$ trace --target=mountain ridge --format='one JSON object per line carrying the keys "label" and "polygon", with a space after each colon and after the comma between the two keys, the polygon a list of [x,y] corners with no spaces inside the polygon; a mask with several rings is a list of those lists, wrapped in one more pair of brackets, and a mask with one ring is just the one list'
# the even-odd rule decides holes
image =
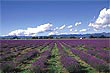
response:
{"label": "mountain ridge", "polygon": [[106,33],[107,32],[104,32],[100,33],[94,33],[80,34],[65,34],[57,35],[43,36],[15,36],[17,35],[11,36],[0,36],[0,40],[1,39],[5,38],[4,39],[8,38],[7,39],[14,38],[18,37],[16,38],[23,38],[21,39],[25,38],[24,39],[35,37],[48,37],[59,38],[63,37],[61,38],[67,38],[71,37],[80,38],[82,37],[89,38],[91,35],[95,37],[100,37],[98,36],[104,35],[106,37],[110,37],[110,32]]}

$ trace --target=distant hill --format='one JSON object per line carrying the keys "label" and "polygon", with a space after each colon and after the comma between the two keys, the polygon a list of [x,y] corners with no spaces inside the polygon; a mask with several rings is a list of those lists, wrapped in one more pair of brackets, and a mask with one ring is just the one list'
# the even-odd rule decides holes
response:
{"label": "distant hill", "polygon": [[25,39],[32,38],[32,36],[0,36],[0,38],[7,39],[11,39],[16,38]]}
{"label": "distant hill", "polygon": [[[47,37],[60,38],[89,38],[91,35],[95,37],[99,37],[103,35],[103,36],[108,37],[110,38],[110,33],[108,33],[102,32],[104,33],[100,33],[86,34],[69,34],[57,35],[43,36],[34,36],[35,37],[39,37],[37,38],[42,37]],[[0,36],[0,39],[16,39],[14,38],[21,39],[32,39],[33,36],[4,36]]]}
{"label": "distant hill", "polygon": [[99,33],[87,34],[69,34],[57,35],[51,35],[52,37],[57,38],[63,37],[66,38],[70,37],[83,38],[81,37],[89,38],[91,35],[95,37],[99,37],[103,35],[106,37],[110,37],[110,33],[108,33],[102,32],[104,33]]}

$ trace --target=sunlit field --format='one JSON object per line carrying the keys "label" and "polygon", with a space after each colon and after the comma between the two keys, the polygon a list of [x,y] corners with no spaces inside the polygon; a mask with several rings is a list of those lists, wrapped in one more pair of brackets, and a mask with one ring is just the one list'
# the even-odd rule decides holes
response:
{"label": "sunlit field", "polygon": [[60,39],[61,40],[55,39],[56,40],[48,39],[46,40],[0,40],[0,73],[109,73],[109,69],[110,57],[109,55],[110,51],[110,43],[109,39],[68,39],[64,40]]}

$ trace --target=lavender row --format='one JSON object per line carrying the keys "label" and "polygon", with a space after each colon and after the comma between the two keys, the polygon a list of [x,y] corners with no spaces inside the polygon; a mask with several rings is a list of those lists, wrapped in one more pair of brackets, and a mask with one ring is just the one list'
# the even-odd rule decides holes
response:
{"label": "lavender row", "polygon": [[[48,41],[43,40],[45,41],[41,40],[0,40],[1,48],[13,48],[21,46],[24,47],[36,47],[37,45],[41,45],[47,42]],[[50,42],[49,39],[48,42]]]}
{"label": "lavender row", "polygon": [[[0,61],[6,60],[4,61],[8,60],[11,60],[12,58],[17,56],[17,54],[18,56],[20,52],[23,52],[21,51],[27,48],[23,47],[20,47],[22,48],[16,48],[13,50],[9,48],[0,48],[0,53],[1,51],[0,56]],[[23,59],[28,58],[26,57],[25,57],[25,53],[24,56],[23,54],[21,58],[20,56],[16,58],[20,59]],[[48,43],[44,43],[43,47],[44,45],[44,47],[48,45],[47,44],[50,42],[46,42]],[[36,46],[39,47],[41,45],[39,44]],[[27,54],[26,53],[26,55],[27,55]],[[23,57],[24,57],[24,58],[23,58]]]}
{"label": "lavender row", "polygon": [[97,57],[98,58],[105,60],[107,63],[110,63],[110,55],[109,57],[110,52],[109,51],[103,52],[105,51],[100,51],[100,52],[95,49],[87,49],[87,53]]}
{"label": "lavender row", "polygon": [[60,60],[63,66],[71,73],[78,73],[82,72],[81,69],[81,67],[77,60],[70,56],[67,56],[69,55],[65,52],[67,51],[64,51],[61,45],[59,44],[61,43],[57,43],[57,46],[59,50],[59,54],[61,55]]}
{"label": "lavender row", "polygon": [[61,40],[64,42],[67,44],[68,44],[75,47],[75,46],[84,45],[85,45],[85,48],[103,48],[101,49],[106,48],[110,48],[109,41],[110,40]]}
{"label": "lavender row", "polygon": [[39,51],[34,49],[33,50],[26,53],[22,55],[16,57],[16,61],[17,63],[21,63],[26,60],[32,58],[34,58],[32,57],[40,53],[39,52]]}
{"label": "lavender row", "polygon": [[55,43],[51,43],[49,46],[49,48],[41,53],[39,58],[34,62],[32,64],[32,70],[34,73],[38,72],[36,73],[46,73],[47,70],[46,69],[48,65],[48,63],[47,63],[49,58],[51,55],[51,49],[53,48],[54,44]]}
{"label": "lavender row", "polygon": [[[86,46],[84,47],[83,48],[88,48],[87,50],[87,53],[92,55],[97,56],[95,57],[105,60],[108,64],[110,61],[110,55],[109,57],[110,50],[105,50],[101,48],[99,48],[98,47],[101,47],[99,45],[95,44],[97,45],[97,47],[98,48],[96,48],[91,47],[91,49],[90,46],[88,45]],[[71,45],[73,44],[69,44],[71,47],[75,44]],[[93,43],[91,42],[92,45],[94,42],[93,40]],[[67,41],[66,43],[68,44]],[[105,46],[104,43],[103,45]],[[86,47],[89,46],[89,48],[88,47]],[[90,41],[89,40],[89,42],[90,42]],[[96,40],[96,42],[97,42],[97,41]],[[77,41],[77,43],[78,43],[78,42]],[[84,44],[84,43],[83,42],[83,44]],[[99,42],[99,44],[100,44],[100,43]],[[106,44],[107,46],[107,43]]]}
{"label": "lavender row", "polygon": [[16,66],[16,64],[12,61],[2,61],[4,62],[0,62],[0,73],[15,73],[17,69]]}
{"label": "lavender row", "polygon": [[[110,56],[109,55],[110,51],[109,50],[105,50],[101,48],[100,49],[96,48],[97,49],[93,48],[95,49],[87,49],[87,53],[97,57],[98,58],[102,59],[106,61],[108,64],[110,61]],[[71,48],[69,47],[67,47],[64,43],[63,46],[64,44],[67,48]]]}
{"label": "lavender row", "polygon": [[79,50],[75,49],[71,49],[71,50],[73,53],[73,54],[77,55],[83,60],[90,65],[95,68],[100,72],[109,72],[109,65],[104,61],[95,57],[85,53]]}

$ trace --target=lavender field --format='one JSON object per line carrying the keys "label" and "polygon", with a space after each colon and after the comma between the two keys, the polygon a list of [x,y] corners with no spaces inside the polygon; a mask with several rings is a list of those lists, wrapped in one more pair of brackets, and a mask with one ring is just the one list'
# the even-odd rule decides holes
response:
{"label": "lavender field", "polygon": [[110,67],[110,47],[110,43],[109,39],[85,39],[80,40],[76,39],[77,40],[71,39],[67,39],[69,40],[0,40],[0,73],[109,73]]}

